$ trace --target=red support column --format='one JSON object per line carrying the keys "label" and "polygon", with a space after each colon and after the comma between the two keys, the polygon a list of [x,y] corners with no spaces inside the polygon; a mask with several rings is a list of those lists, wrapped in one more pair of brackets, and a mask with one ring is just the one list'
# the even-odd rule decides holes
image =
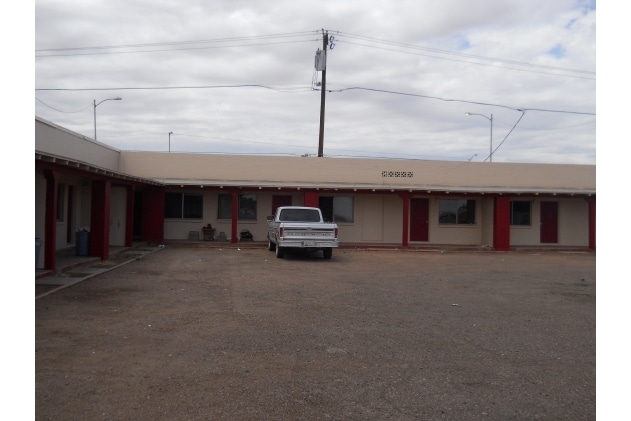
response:
{"label": "red support column", "polygon": [[407,193],[402,193],[398,196],[400,196],[403,202],[402,231],[402,246],[405,247],[409,246],[409,223],[410,217],[409,219],[410,209],[410,202],[411,194]]}
{"label": "red support column", "polygon": [[57,186],[59,177],[57,172],[50,170],[44,170],[44,175],[46,179],[46,201],[44,237],[44,269],[51,270],[56,270],[56,235],[57,217],[56,213],[57,209]]}
{"label": "red support column", "polygon": [[164,238],[164,219],[165,193],[162,188],[153,188],[142,191],[142,240],[154,244],[161,244]]}
{"label": "red support column", "polygon": [[304,206],[309,207],[319,207],[319,192],[315,191],[310,191],[312,192],[305,192],[304,195]]}
{"label": "red support column", "polygon": [[509,251],[510,247],[510,197],[498,196],[494,198],[493,234],[493,246],[496,251]]}
{"label": "red support column", "polygon": [[596,197],[590,196],[585,199],[588,203],[589,208],[588,225],[588,233],[589,237],[588,242],[589,250],[596,251]]}
{"label": "red support column", "polygon": [[125,238],[125,246],[129,247],[133,246],[134,219],[134,204],[135,188],[131,185],[126,188],[127,192],[126,199],[126,215]]}
{"label": "red support column", "polygon": [[111,197],[111,182],[108,180],[93,180],[92,184],[91,199],[90,239],[90,255],[100,257],[102,261],[109,259],[109,230]]}
{"label": "red support column", "polygon": [[232,222],[231,229],[231,243],[235,243],[239,240],[237,239],[238,219],[239,194],[238,191],[232,191],[232,209],[231,218]]}

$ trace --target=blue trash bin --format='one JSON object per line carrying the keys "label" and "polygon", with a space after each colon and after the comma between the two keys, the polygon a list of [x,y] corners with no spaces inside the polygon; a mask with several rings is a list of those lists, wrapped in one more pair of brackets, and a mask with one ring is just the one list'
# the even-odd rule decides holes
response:
{"label": "blue trash bin", "polygon": [[87,231],[77,231],[76,234],[76,256],[89,256],[89,251],[90,233]]}

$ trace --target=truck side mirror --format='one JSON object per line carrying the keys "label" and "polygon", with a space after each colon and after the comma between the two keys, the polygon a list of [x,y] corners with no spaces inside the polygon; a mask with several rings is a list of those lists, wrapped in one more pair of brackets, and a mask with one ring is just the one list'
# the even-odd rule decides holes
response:
{"label": "truck side mirror", "polygon": [[274,216],[272,215],[268,215],[266,218],[267,221],[272,221],[274,220]]}

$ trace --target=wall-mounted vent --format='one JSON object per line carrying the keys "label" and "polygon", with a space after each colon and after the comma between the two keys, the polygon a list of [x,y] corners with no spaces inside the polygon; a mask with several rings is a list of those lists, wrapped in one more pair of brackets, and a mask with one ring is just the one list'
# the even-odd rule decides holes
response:
{"label": "wall-mounted vent", "polygon": [[395,178],[413,178],[414,175],[412,171],[391,171],[386,170],[382,171],[382,177]]}

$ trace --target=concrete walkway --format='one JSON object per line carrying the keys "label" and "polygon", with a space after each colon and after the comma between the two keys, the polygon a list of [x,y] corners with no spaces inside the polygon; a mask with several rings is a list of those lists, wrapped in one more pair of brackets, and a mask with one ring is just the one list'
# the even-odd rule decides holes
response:
{"label": "concrete walkway", "polygon": [[57,270],[52,270],[36,269],[35,278],[35,300],[59,290],[76,284],[90,278],[119,267],[161,249],[163,246],[151,246],[139,244],[131,247],[111,247],[109,253],[109,260],[103,261],[97,257],[76,256],[74,252],[74,248],[59,251],[57,255]]}

